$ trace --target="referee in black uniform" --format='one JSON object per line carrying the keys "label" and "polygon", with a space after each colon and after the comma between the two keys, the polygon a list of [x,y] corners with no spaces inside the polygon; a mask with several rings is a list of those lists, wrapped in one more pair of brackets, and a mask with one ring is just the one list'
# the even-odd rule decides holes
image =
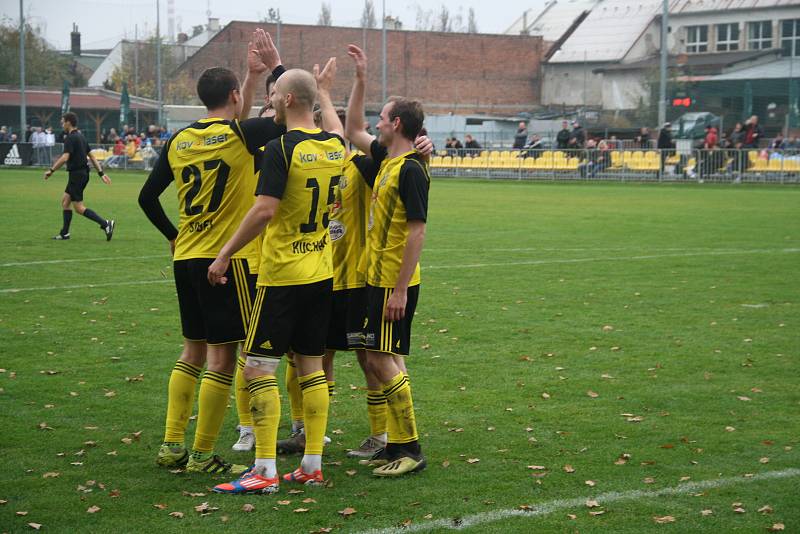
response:
{"label": "referee in black uniform", "polygon": [[64,144],[64,152],[49,169],[44,176],[45,181],[66,162],[69,179],[61,201],[63,218],[63,225],[61,231],[52,239],[59,240],[65,240],[70,239],[70,227],[72,216],[72,209],[69,204],[80,214],[99,224],[109,242],[112,238],[115,225],[114,219],[105,219],[92,210],[87,208],[83,202],[83,192],[89,181],[89,170],[87,158],[91,161],[104,183],[110,184],[111,180],[103,171],[101,165],[89,151],[88,143],[83,135],[77,128],[77,117],[75,113],[69,112],[62,116],[62,125],[67,135]]}

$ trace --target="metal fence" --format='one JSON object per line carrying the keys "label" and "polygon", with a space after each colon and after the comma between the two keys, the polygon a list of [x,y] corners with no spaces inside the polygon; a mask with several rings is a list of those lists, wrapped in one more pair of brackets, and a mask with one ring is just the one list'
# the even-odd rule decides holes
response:
{"label": "metal fence", "polygon": [[[105,170],[151,170],[159,157],[162,146],[136,146],[132,144],[123,146],[90,144],[91,152]],[[16,145],[17,153],[21,156],[14,165],[49,167],[63,152],[63,144],[59,143],[49,146],[34,145],[30,143],[6,143],[6,145]],[[0,170],[3,166],[4,161],[0,158]]]}
{"label": "metal fence", "polygon": [[469,177],[499,179],[536,180],[672,182],[687,181],[741,183],[739,182],[800,184],[800,150],[743,150],[725,149],[703,150],[608,150],[592,149],[570,150],[532,150],[478,151],[463,150],[437,153],[431,160],[431,171],[433,176]]}

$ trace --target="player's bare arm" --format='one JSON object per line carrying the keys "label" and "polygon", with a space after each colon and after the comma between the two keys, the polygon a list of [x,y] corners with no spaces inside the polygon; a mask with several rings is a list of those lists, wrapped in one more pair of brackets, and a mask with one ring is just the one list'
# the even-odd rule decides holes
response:
{"label": "player's bare arm", "polygon": [[408,285],[419,261],[424,242],[426,223],[421,220],[408,220],[408,237],[397,281],[393,292],[387,301],[384,313],[385,321],[396,321],[404,318],[407,300]]}
{"label": "player's bare arm", "polygon": [[344,135],[344,128],[333,105],[330,93],[331,88],[335,79],[336,69],[336,57],[331,57],[326,64],[323,70],[320,72],[318,63],[314,65],[313,74],[317,82],[318,94],[318,99],[322,116],[322,124],[324,130],[342,136]]}
{"label": "player's bare arm", "polygon": [[352,43],[348,47],[348,54],[354,62],[356,69],[356,74],[348,106],[346,117],[345,134],[352,144],[366,154],[370,154],[370,146],[375,137],[364,130],[365,118],[364,104],[365,96],[367,59],[363,50]]}
{"label": "player's bare arm", "polygon": [[280,199],[266,195],[259,195],[237,230],[228,242],[223,246],[214,262],[208,267],[208,280],[211,285],[224,284],[228,282],[225,274],[228,269],[231,257],[248,243],[259,235],[273,217],[280,203]]}

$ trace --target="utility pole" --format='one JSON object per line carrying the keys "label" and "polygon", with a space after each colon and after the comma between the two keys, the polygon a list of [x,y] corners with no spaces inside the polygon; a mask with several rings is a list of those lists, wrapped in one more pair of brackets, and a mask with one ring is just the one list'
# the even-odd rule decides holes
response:
{"label": "utility pole", "polygon": [[[138,23],[135,26],[135,32],[134,65],[134,94],[138,94],[138,67],[139,69],[138,60],[139,52],[138,29]],[[137,105],[135,112],[135,127],[137,134],[139,131],[139,110]],[[124,133],[120,132],[123,136],[124,138]]]}
{"label": "utility pole", "polygon": [[25,33],[24,10],[24,0],[20,0],[20,17],[19,40],[20,74],[20,132],[17,139],[21,142],[25,142],[25,128],[27,121],[26,113],[25,72]]}
{"label": "utility pole", "polygon": [[658,114],[658,127],[661,128],[666,121],[666,113],[667,69],[668,54],[667,45],[667,35],[669,27],[669,0],[662,0],[661,34],[660,53],[660,78],[659,91]]}
{"label": "utility pole", "polygon": [[158,125],[163,126],[163,114],[162,91],[161,66],[161,47],[160,24],[160,0],[156,0],[157,8],[156,40],[156,47],[157,69],[156,73],[157,81],[158,119]]}
{"label": "utility pole", "polygon": [[382,21],[382,97],[381,104],[385,103],[387,98],[387,39],[386,16],[386,1],[383,0],[382,5],[383,12]]}

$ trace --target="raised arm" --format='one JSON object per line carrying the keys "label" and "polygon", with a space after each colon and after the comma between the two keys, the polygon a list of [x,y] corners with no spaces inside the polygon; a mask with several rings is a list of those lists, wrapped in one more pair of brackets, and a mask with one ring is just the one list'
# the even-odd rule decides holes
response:
{"label": "raised arm", "polygon": [[352,44],[348,46],[348,55],[353,59],[356,69],[356,75],[349,102],[346,117],[345,135],[353,145],[366,154],[370,154],[370,146],[375,137],[366,132],[364,128],[365,118],[365,93],[367,58],[364,52],[358,46]]}
{"label": "raised arm", "polygon": [[259,27],[251,36],[251,40],[248,44],[247,58],[248,70],[242,87],[243,107],[243,119],[248,118],[257,90],[261,85],[261,76],[266,72],[271,72],[281,65],[280,55],[269,34]]}
{"label": "raised arm", "polygon": [[344,129],[333,105],[330,94],[330,90],[334,82],[336,71],[336,58],[331,56],[321,73],[319,70],[319,65],[315,64],[313,70],[314,76],[317,82],[318,96],[322,118],[322,128],[326,131],[336,134],[343,138],[344,134]]}

